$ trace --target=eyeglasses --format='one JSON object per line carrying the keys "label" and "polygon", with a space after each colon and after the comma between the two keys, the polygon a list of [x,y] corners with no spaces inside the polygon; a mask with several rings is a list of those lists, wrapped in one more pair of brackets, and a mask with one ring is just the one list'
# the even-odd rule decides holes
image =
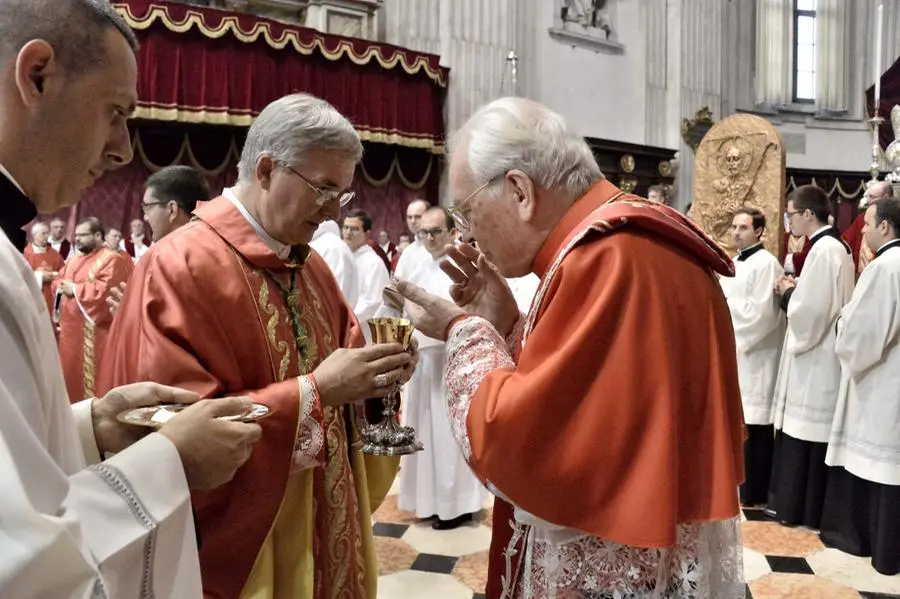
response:
{"label": "eyeglasses", "polygon": [[448,210],[459,228],[465,230],[469,230],[471,225],[466,213],[471,209],[468,205],[475,196],[487,188],[501,178],[505,177],[505,173],[492,178],[469,194],[466,198],[459,202],[455,202]]}
{"label": "eyeglasses", "polygon": [[787,213],[788,218],[792,218],[793,216],[801,214],[806,211],[787,211],[786,215]]}
{"label": "eyeglasses", "polygon": [[142,203],[141,206],[143,213],[148,213],[150,208],[154,206],[161,206],[166,205],[170,202],[166,201],[158,201],[154,202],[150,202]]}
{"label": "eyeglasses", "polygon": [[317,206],[323,206],[338,200],[340,208],[345,206],[355,198],[355,192],[347,192],[324,189],[314,184],[302,174],[288,164],[282,164],[282,166],[298,177],[313,191],[318,195],[316,202]]}
{"label": "eyeglasses", "polygon": [[424,240],[428,237],[436,238],[447,231],[447,229],[435,228],[433,229],[422,229],[417,233],[417,237]]}

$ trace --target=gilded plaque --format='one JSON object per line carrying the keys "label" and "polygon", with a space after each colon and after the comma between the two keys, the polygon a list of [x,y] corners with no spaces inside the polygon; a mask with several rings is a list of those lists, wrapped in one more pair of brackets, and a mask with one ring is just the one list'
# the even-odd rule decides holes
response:
{"label": "gilded plaque", "polygon": [[751,207],[759,209],[766,216],[767,226],[764,242],[767,249],[777,256],[783,242],[786,177],[785,166],[785,152],[781,137],[773,125],[764,119],[753,115],[733,115],[715,124],[703,138],[696,153],[693,208],[697,222],[704,230],[731,253],[735,252],[730,230],[733,214],[738,208]]}

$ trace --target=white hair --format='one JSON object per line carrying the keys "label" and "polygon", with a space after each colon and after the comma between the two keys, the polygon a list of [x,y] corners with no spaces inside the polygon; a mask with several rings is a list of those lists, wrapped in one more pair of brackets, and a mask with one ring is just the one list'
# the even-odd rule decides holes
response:
{"label": "white hair", "polygon": [[45,230],[49,233],[49,227],[46,223],[42,222],[37,222],[32,225],[31,230],[32,237],[36,236],[40,230]]}
{"label": "white hair", "polygon": [[451,142],[451,149],[459,146],[461,140],[468,140],[468,166],[476,185],[482,185],[503,176],[510,170],[519,169],[529,176],[535,184],[549,190],[566,193],[574,199],[584,194],[594,182],[604,177],[589,147],[583,138],[569,127],[563,117],[540,104],[523,98],[505,97],[494,101],[480,109],[463,127]]}
{"label": "white hair", "polygon": [[327,102],[309,94],[299,93],[280,98],[264,108],[249,129],[238,166],[238,180],[245,184],[254,181],[256,165],[260,157],[268,154],[275,162],[292,166],[303,160],[308,153],[314,150],[328,150],[343,153],[358,163],[362,157],[362,146],[359,135],[348,120]]}

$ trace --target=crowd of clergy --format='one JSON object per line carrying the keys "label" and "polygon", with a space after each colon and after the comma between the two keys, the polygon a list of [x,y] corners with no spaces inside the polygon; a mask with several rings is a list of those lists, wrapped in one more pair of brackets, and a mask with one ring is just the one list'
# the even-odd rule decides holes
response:
{"label": "crowd of clergy", "polygon": [[842,234],[832,225],[830,200],[819,187],[801,186],[788,194],[786,220],[788,235],[801,241],[788,244],[782,261],[763,246],[767,224],[761,212],[751,208],[740,210],[732,220],[736,276],[721,279],[734,324],[741,392],[748,435],[745,446],[746,478],[739,492],[744,506],[762,507],[781,523],[817,529],[824,544],[858,556],[871,556],[873,568],[884,575],[900,574],[900,440],[896,433],[900,420],[900,377],[900,203],[888,182],[872,182],[868,187],[856,222]]}
{"label": "crowd of clergy", "polygon": [[[74,204],[97,178],[134,158],[126,121],[137,105],[137,43],[132,31],[106,0],[5,0],[0,9],[0,299],[0,522],[0,594],[4,597],[369,598],[377,595],[378,571],[371,517],[399,475],[399,505],[444,531],[464,524],[495,496],[486,595],[492,599],[631,597],[741,599],[744,595],[739,505],[765,506],[780,522],[820,529],[824,543],[871,559],[880,573],[900,573],[900,456],[897,346],[900,323],[900,203],[884,183],[869,187],[862,220],[843,237],[829,222],[829,198],[815,186],[798,187],[787,198],[788,235],[803,241],[780,260],[764,249],[765,219],[751,207],[733,214],[734,259],[653,188],[647,199],[623,192],[604,177],[586,141],[551,109],[524,98],[501,98],[479,109],[451,140],[447,176],[451,204],[446,209],[418,199],[405,207],[408,232],[396,243],[353,203],[352,180],[362,156],[362,140],[348,118],[322,99],[300,92],[276,100],[263,109],[247,131],[234,185],[213,197],[201,173],[187,166],[166,167],[149,177],[128,238],[93,216],[79,221],[66,241],[66,222],[45,219]],[[402,458],[362,453],[363,430],[381,416],[381,400],[403,389],[402,420],[415,428],[425,450]],[[385,289],[417,329],[412,344],[372,343],[366,321],[398,310]],[[163,405],[172,417],[149,429],[121,421],[122,414]],[[261,404],[267,417],[248,417]]]}

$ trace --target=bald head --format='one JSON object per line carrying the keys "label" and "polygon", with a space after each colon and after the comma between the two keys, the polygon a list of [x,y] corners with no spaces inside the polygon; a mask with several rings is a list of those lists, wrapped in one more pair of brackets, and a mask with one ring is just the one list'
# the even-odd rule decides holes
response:
{"label": "bald head", "polygon": [[422,199],[418,199],[408,203],[406,215],[407,225],[410,231],[413,235],[417,235],[421,227],[421,220],[423,215],[430,207],[430,203]]}
{"label": "bald head", "polygon": [[893,187],[888,181],[879,181],[870,185],[866,190],[865,194],[861,203],[863,207],[881,199],[886,198],[893,197]]}
{"label": "bald head", "polygon": [[0,61],[4,62],[15,57],[24,46],[33,40],[43,40],[53,48],[57,59],[66,69],[75,72],[83,71],[105,60],[105,51],[103,42],[105,30],[113,28],[124,37],[133,51],[137,52],[138,44],[133,32],[107,0],[1,0],[0,5]]}

